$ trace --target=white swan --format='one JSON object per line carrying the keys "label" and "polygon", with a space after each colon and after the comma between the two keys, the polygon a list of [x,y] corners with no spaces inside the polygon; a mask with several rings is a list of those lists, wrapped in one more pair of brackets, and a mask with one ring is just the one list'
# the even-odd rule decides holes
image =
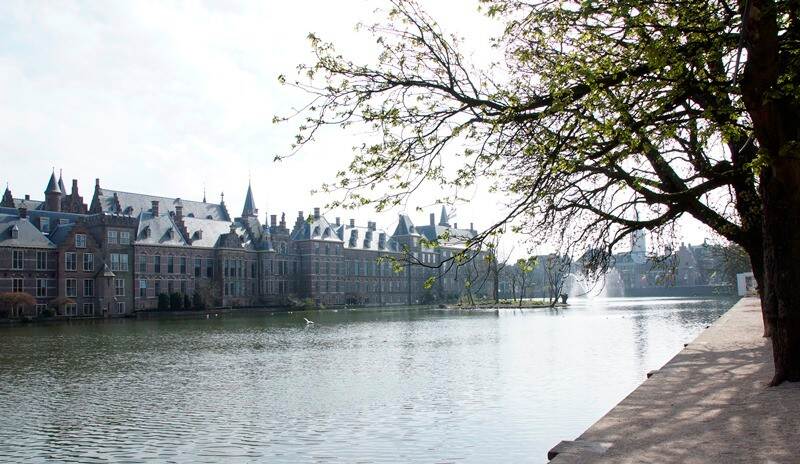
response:
{"label": "white swan", "polygon": [[307,325],[310,324],[314,324],[314,322],[304,317],[304,319]]}

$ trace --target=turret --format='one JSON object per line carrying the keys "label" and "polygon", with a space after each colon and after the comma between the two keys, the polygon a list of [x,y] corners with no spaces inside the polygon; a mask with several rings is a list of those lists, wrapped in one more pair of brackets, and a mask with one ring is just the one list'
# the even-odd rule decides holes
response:
{"label": "turret", "polygon": [[0,207],[7,207],[11,208],[15,207],[13,197],[10,190],[8,186],[7,186],[5,190],[1,201],[0,202]]}
{"label": "turret", "polygon": [[45,209],[49,211],[54,211],[59,212],[61,209],[61,203],[62,193],[53,171],[45,191]]}
{"label": "turret", "polygon": [[258,210],[255,206],[251,185],[248,182],[248,187],[242,213],[242,217],[257,217],[258,213]]}

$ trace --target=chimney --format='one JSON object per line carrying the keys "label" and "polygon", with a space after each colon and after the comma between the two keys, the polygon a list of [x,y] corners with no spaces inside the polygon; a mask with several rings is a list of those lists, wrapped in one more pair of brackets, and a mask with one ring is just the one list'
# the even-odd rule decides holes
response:
{"label": "chimney", "polygon": [[95,187],[97,189],[101,188],[100,187],[100,179],[98,178],[96,178]]}
{"label": "chimney", "polygon": [[73,195],[77,195],[78,191],[78,188],[77,179],[73,179],[72,181],[71,194]]}
{"label": "chimney", "polygon": [[314,209],[314,219],[319,219],[320,217],[320,208],[316,207]]}
{"label": "chimney", "polygon": [[153,200],[152,202],[151,200],[151,212],[154,218],[159,216],[159,203],[157,200]]}
{"label": "chimney", "polygon": [[382,232],[379,235],[379,249],[384,249],[386,244],[386,233]]}
{"label": "chimney", "polygon": [[472,222],[470,222],[470,230],[472,231],[476,230],[474,228],[474,223]]}
{"label": "chimney", "polygon": [[336,217],[335,220],[335,224],[336,226],[340,226],[341,225],[340,218],[341,217]]}
{"label": "chimney", "polygon": [[25,200],[30,200],[30,196],[29,194],[25,194],[24,197]]}
{"label": "chimney", "polygon": [[355,220],[351,218],[350,220],[349,218],[349,226],[351,227],[355,227]]}
{"label": "chimney", "polygon": [[430,226],[435,226],[435,213],[430,213],[429,217],[430,222]]}
{"label": "chimney", "polygon": [[298,211],[298,218],[303,219],[305,219],[305,217],[302,210],[300,211]]}
{"label": "chimney", "polygon": [[25,207],[21,207],[17,209],[19,210],[18,211],[20,219],[24,219],[27,218],[27,208]]}
{"label": "chimney", "polygon": [[458,229],[458,224],[456,223],[454,223],[453,226],[454,229]]}
{"label": "chimney", "polygon": [[277,215],[271,215],[270,218],[270,224],[272,227],[276,227],[277,221]]}
{"label": "chimney", "polygon": [[175,214],[177,218],[178,221],[181,221],[183,217],[182,210],[182,205],[175,205]]}

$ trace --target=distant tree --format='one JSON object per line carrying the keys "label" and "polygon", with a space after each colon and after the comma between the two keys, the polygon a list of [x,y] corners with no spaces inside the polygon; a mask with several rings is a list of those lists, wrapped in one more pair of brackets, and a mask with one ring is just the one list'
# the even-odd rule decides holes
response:
{"label": "distant tree", "polygon": [[511,252],[504,256],[500,256],[500,244],[501,234],[499,233],[488,239],[486,245],[487,251],[484,256],[487,263],[487,267],[492,285],[492,297],[495,303],[499,303],[499,291],[501,275],[507,264],[508,256]]}
{"label": "distant tree", "polygon": [[158,302],[157,309],[160,311],[166,311],[170,309],[170,298],[169,294],[165,293],[159,293],[158,296]]}
{"label": "distant tree", "polygon": [[56,315],[62,312],[63,307],[68,304],[73,304],[76,302],[72,299],[64,296],[59,296],[50,301],[48,305],[53,309]]}
{"label": "distant tree", "polygon": [[182,309],[183,305],[183,299],[181,294],[177,292],[174,292],[169,295],[169,309],[173,311],[177,311]]}
{"label": "distant tree", "polygon": [[486,14],[503,22],[505,32],[491,43],[503,53],[502,61],[478,69],[460,52],[460,40],[447,34],[412,0],[390,0],[387,22],[370,27],[379,48],[377,63],[356,64],[314,34],[309,36],[315,61],[298,69],[303,78],[292,83],[307,90],[313,98],[304,108],[293,150],[316,139],[323,127],[330,125],[372,130],[380,139],[360,146],[352,162],[325,191],[338,189],[345,194],[329,206],[373,204],[379,210],[400,204],[424,182],[453,187],[453,197],[480,178],[493,179],[511,207],[508,214],[473,240],[474,244],[511,221],[535,240],[557,239],[567,255],[580,256],[587,245],[599,250],[587,268],[599,273],[608,267],[614,247],[633,231],[645,228],[658,235],[668,233],[677,219],[688,214],[747,251],[762,293],[765,333],[772,336],[775,365],[774,383],[800,380],[800,200],[800,29],[797,0],[703,0],[554,2],[542,0],[483,0]]}
{"label": "distant tree", "polygon": [[544,265],[544,269],[547,282],[549,303],[551,307],[555,306],[563,292],[566,279],[570,271],[572,262],[569,256],[565,255],[560,255],[554,253],[547,256]]}
{"label": "distant tree", "polygon": [[526,286],[528,276],[536,267],[538,262],[537,258],[533,256],[525,259],[521,258],[517,260],[516,265],[519,272],[520,290],[519,307],[521,307],[523,302]]}

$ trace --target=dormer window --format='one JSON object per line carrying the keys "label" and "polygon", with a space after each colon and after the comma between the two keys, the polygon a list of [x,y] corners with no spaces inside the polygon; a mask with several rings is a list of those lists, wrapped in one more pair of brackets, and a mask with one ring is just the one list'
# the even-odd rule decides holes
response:
{"label": "dormer window", "polygon": [[319,236],[320,234],[320,230],[319,226],[316,226],[313,230],[312,236]]}
{"label": "dormer window", "polygon": [[151,230],[149,226],[145,226],[142,230],[142,236],[145,238],[149,238],[151,233]]}
{"label": "dormer window", "polygon": [[13,225],[11,229],[11,238],[14,239],[18,239],[19,237],[19,229],[17,225]]}
{"label": "dormer window", "polygon": [[45,233],[49,233],[50,231],[50,219],[46,217],[40,217],[39,219],[39,223],[41,232]]}
{"label": "dormer window", "polygon": [[193,218],[196,216],[192,213],[190,213],[186,216],[189,217]]}
{"label": "dormer window", "polygon": [[123,214],[127,215],[131,215],[133,211],[133,207],[129,206],[124,209]]}
{"label": "dormer window", "polygon": [[208,215],[207,214],[206,219],[212,220],[214,218],[210,215]]}
{"label": "dormer window", "polygon": [[166,233],[168,239],[173,239],[174,235],[174,230],[172,229],[168,229]]}
{"label": "dormer window", "polygon": [[193,240],[197,240],[202,239],[202,231],[200,230],[193,232]]}

